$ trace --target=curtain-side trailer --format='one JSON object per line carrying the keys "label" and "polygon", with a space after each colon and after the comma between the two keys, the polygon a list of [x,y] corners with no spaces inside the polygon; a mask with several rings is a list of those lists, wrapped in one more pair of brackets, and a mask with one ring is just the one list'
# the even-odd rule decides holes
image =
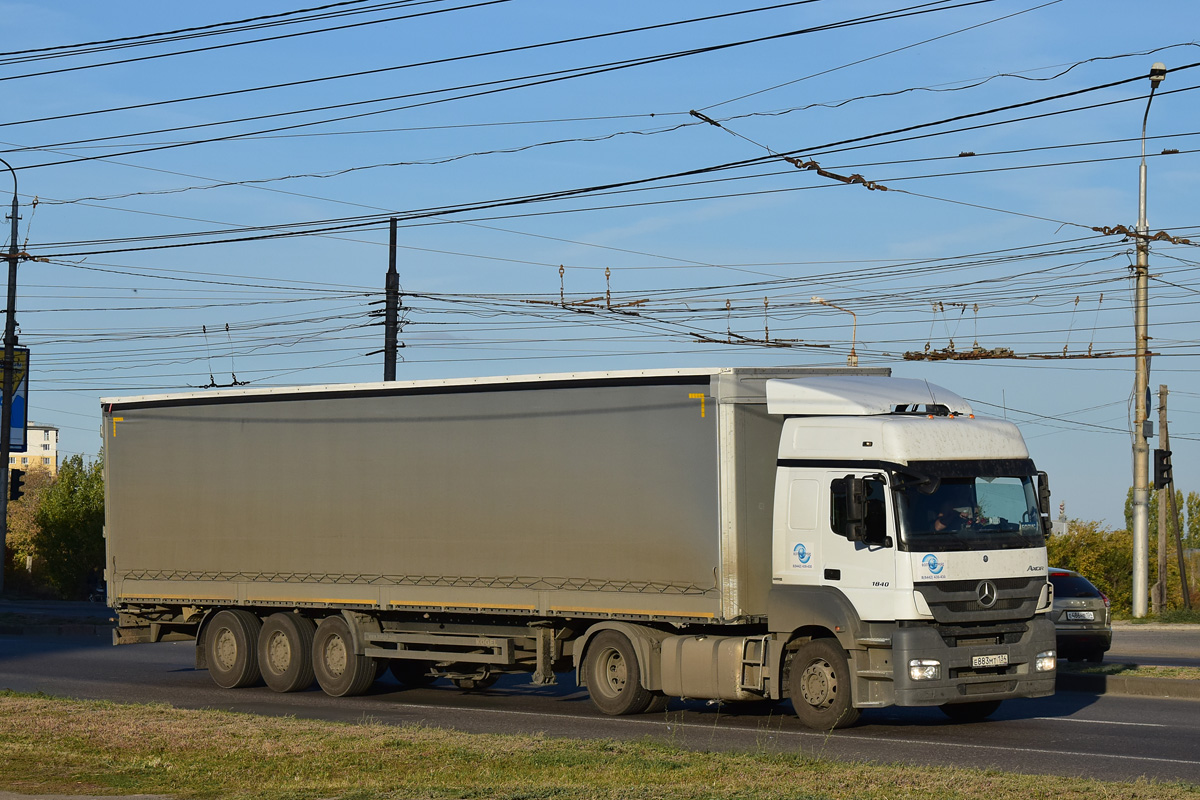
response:
{"label": "curtain-side trailer", "polygon": [[[318,685],[332,696],[362,694],[386,666],[407,687],[446,677],[464,688],[484,688],[505,672],[527,672],[541,685],[572,668],[601,712],[624,715],[662,708],[670,696],[737,701],[790,697],[802,722],[821,729],[850,724],[864,707],[940,704],[951,716],[986,716],[1003,697],[1046,695],[1053,690],[1054,634],[1049,622],[1043,526],[1046,497],[1015,427],[973,417],[961,397],[929,384],[887,377],[886,371],[724,368],[575,374],[249,390],[103,399],[108,597],[120,614],[115,644],[195,638],[197,664],[227,689],[264,682],[285,693]],[[953,532],[937,528],[937,505],[954,510]]]}

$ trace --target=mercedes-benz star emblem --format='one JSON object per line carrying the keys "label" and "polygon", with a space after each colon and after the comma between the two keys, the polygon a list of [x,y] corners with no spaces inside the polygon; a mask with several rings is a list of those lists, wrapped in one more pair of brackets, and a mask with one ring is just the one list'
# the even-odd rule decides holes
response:
{"label": "mercedes-benz star emblem", "polygon": [[980,604],[983,608],[990,608],[997,602],[997,588],[994,583],[988,580],[984,580],[979,583],[976,588],[978,600]]}

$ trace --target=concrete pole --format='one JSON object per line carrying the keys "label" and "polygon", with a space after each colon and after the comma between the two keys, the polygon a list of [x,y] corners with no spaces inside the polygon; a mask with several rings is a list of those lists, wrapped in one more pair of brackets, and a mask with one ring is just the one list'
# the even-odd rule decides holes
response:
{"label": "concrete pole", "polygon": [[1144,115],[1142,131],[1142,155],[1139,174],[1139,213],[1137,227],[1135,282],[1135,405],[1133,459],[1133,586],[1132,611],[1135,618],[1145,617],[1147,613],[1148,575],[1148,549],[1149,449],[1147,441],[1147,406],[1149,379],[1148,316],[1148,227],[1146,217],[1146,184],[1145,137],[1149,111],[1155,90],[1166,74],[1165,65],[1155,62],[1150,71],[1151,90]]}

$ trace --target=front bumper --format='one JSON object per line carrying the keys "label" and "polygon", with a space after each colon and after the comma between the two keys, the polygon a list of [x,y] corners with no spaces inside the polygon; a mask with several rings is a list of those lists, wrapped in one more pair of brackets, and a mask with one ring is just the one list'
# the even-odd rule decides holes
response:
{"label": "front bumper", "polygon": [[[1054,624],[1042,614],[1030,620],[1022,633],[1005,636],[1002,644],[948,644],[935,626],[896,629],[892,636],[895,702],[899,706],[924,706],[1025,697],[1039,697],[1054,694],[1056,670],[1037,672],[1034,666],[1038,653],[1057,649]],[[908,666],[913,659],[936,660],[942,665],[940,678],[928,680],[912,680]],[[972,669],[972,656],[1007,654],[1007,665],[1003,667]]]}

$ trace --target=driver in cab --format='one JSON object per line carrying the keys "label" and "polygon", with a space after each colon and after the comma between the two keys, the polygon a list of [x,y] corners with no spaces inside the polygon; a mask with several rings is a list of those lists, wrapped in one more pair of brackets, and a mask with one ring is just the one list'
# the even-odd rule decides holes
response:
{"label": "driver in cab", "polygon": [[932,526],[934,531],[938,532],[949,531],[957,531],[975,526],[976,522],[972,507],[968,505],[958,506],[951,500],[946,500],[940,505]]}

